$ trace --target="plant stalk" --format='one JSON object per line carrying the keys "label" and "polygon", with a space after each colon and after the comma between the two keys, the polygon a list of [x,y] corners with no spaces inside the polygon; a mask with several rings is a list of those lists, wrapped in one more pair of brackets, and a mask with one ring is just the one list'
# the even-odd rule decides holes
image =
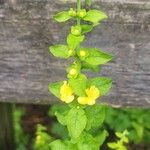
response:
{"label": "plant stalk", "polygon": [[[81,0],[77,0],[77,12],[81,10]],[[77,25],[81,26],[80,25],[80,18],[78,16],[77,21]]]}

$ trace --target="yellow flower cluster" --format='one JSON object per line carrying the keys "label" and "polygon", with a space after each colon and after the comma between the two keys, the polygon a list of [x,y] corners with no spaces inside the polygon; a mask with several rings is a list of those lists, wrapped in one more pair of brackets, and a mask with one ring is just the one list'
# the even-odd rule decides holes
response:
{"label": "yellow flower cluster", "polygon": [[[86,96],[84,97],[78,97],[78,103],[82,104],[83,105],[88,104],[86,105],[91,105],[95,104],[96,100],[100,95],[99,89],[94,86],[91,86],[91,87],[85,90],[86,94]],[[74,99],[73,91],[72,89],[67,82],[68,81],[64,81],[64,82],[60,89],[60,97],[61,101],[66,102],[64,103],[69,103],[73,101]]]}

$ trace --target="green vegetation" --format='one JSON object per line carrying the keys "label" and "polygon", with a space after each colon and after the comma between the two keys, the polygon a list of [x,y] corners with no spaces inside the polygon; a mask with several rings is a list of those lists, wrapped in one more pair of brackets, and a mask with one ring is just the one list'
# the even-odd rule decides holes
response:
{"label": "green vegetation", "polygon": [[[122,134],[127,128],[128,132],[127,139],[128,137],[129,141],[128,145],[130,146],[132,143],[132,147],[138,144],[139,145],[146,145],[144,146],[148,148],[146,150],[148,150],[149,145],[150,147],[150,125],[149,127],[150,121],[149,117],[150,115],[150,109],[133,108],[119,109],[113,108],[109,108],[106,112],[106,116],[103,125],[102,122],[103,120],[99,121],[99,123],[95,123],[93,124],[97,126],[97,130],[91,130],[91,131],[94,135],[101,133],[104,137],[109,134],[112,137],[110,138],[107,137],[106,142],[101,146],[105,146],[109,143],[116,143],[121,139],[118,133],[118,132]],[[52,124],[50,125],[45,126],[41,125],[37,125],[37,129],[35,135],[30,135],[25,133],[21,124],[22,117],[26,114],[24,109],[16,108],[14,114],[15,131],[16,135],[16,140],[17,150],[27,150],[28,145],[32,145],[32,149],[39,150],[49,150],[51,149],[49,144],[55,139],[59,139],[65,140],[69,138],[67,127],[62,125],[56,121],[54,117],[54,113],[56,109],[56,106],[54,106],[49,110],[48,114],[52,120]],[[57,140],[57,142],[52,144],[54,145],[53,146],[57,143],[61,143],[60,140]],[[88,140],[92,137],[85,135],[87,136],[86,140]],[[101,130],[102,128],[107,130],[107,133],[104,129],[103,133]],[[48,132],[47,129],[50,126],[50,130]],[[57,117],[61,117],[57,113]],[[101,138],[98,142],[102,141],[102,139]],[[126,142],[122,143],[126,145]],[[33,137],[32,140],[31,139],[30,141],[31,137]],[[128,141],[128,140],[125,139],[125,141]],[[89,127],[87,126],[87,128],[91,128]],[[91,116],[93,115],[92,113]]]}
{"label": "green vegetation", "polygon": [[110,108],[109,110],[108,108],[107,116],[105,121],[105,125],[109,127],[109,130],[118,131],[116,132],[121,132],[125,130],[126,128],[129,132],[129,136],[128,134],[129,140],[129,141],[134,143],[136,144],[141,143],[150,144],[150,109],[135,108],[127,109],[118,109]]}
{"label": "green vegetation", "polygon": [[22,124],[21,123],[23,115],[25,115],[25,110],[22,108],[20,108],[14,107],[14,111],[15,110],[13,114],[14,122],[15,137],[16,149],[17,150],[26,150],[27,148],[28,142],[29,144],[30,135],[26,134],[22,128]]}

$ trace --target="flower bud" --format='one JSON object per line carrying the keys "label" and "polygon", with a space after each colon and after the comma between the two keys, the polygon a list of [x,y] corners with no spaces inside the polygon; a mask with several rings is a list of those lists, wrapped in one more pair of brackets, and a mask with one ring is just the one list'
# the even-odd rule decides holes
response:
{"label": "flower bud", "polygon": [[74,68],[72,68],[69,72],[70,75],[76,75],[77,74],[77,70]]}
{"label": "flower bud", "polygon": [[68,73],[67,77],[70,78],[76,78],[78,75],[78,70],[75,68],[70,68],[68,72]]}
{"label": "flower bud", "polygon": [[79,36],[81,33],[81,27],[79,26],[72,26],[71,29],[71,33],[76,36]]}
{"label": "flower bud", "polygon": [[82,48],[78,50],[77,53],[78,57],[82,60],[83,60],[88,57],[89,53],[87,49]]}
{"label": "flower bud", "polygon": [[68,51],[69,56],[73,56],[74,54],[74,50],[71,49],[69,50]]}
{"label": "flower bud", "polygon": [[71,66],[67,68],[67,74],[68,72],[67,77],[70,78],[75,78],[79,75],[81,67],[81,66],[78,62],[74,62]]}
{"label": "flower bud", "polygon": [[77,12],[77,14],[78,16],[82,18],[86,16],[86,10],[84,9],[80,10]]}
{"label": "flower bud", "polygon": [[72,8],[70,8],[69,12],[68,12],[71,17],[75,17],[76,15],[76,11]]}
{"label": "flower bud", "polygon": [[79,54],[81,57],[85,57],[86,55],[86,51],[82,50],[79,52]]}

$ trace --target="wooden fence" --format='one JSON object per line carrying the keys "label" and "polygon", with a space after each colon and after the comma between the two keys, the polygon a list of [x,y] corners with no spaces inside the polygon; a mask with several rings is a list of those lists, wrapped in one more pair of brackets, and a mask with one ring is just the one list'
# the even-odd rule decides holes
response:
{"label": "wooden fence", "polygon": [[[57,80],[63,80],[65,76],[65,71],[64,69],[67,63],[67,60],[62,60],[52,57],[48,50],[48,46],[53,44],[65,42],[65,38],[70,29],[68,29],[68,24],[64,23],[60,24],[53,21],[52,16],[60,10],[67,9],[70,7],[75,7],[75,0],[70,0],[66,3],[61,0],[0,0],[0,101],[4,102],[48,104],[57,100],[48,93],[47,85],[51,82]],[[86,45],[94,47],[92,46],[98,47],[112,53],[114,57],[113,61],[107,65],[103,66],[101,72],[96,76],[103,75],[112,77],[114,82],[111,93],[107,96],[102,98],[102,100],[116,106],[137,106],[150,107],[150,0],[94,0],[92,7],[94,8],[103,10],[108,14],[109,18],[108,20],[104,22],[91,33],[88,34]],[[89,76],[93,76],[93,74],[89,74]]]}

